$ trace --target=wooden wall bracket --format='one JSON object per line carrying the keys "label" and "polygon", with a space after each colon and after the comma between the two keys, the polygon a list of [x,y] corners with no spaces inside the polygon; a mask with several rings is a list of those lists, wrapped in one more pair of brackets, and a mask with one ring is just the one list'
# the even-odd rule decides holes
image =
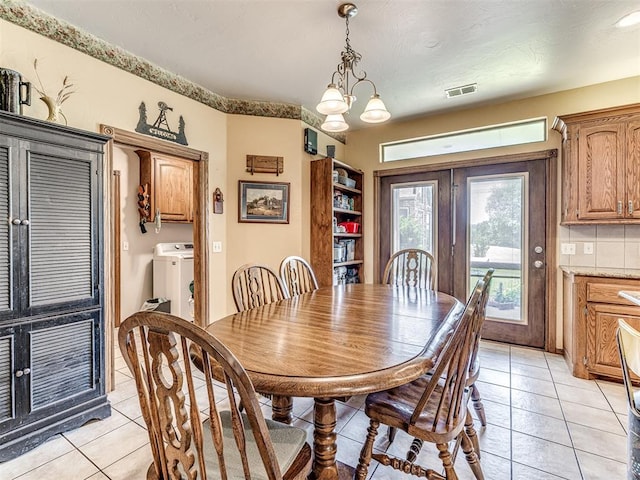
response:
{"label": "wooden wall bracket", "polygon": [[273,173],[277,176],[283,172],[284,166],[284,158],[275,156],[251,155],[246,155],[246,171],[252,174],[257,173]]}

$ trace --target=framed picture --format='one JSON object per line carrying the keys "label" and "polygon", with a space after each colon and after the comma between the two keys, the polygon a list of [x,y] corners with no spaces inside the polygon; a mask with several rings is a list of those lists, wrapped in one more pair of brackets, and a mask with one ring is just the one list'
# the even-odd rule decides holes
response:
{"label": "framed picture", "polygon": [[259,182],[245,181],[239,180],[239,212],[238,221],[249,223],[274,223],[289,224],[289,183],[269,182]]}

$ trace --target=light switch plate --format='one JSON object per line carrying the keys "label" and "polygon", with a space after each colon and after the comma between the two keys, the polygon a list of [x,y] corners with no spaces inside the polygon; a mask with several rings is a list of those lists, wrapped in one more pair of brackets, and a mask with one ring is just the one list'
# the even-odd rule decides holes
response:
{"label": "light switch plate", "polygon": [[222,252],[222,242],[218,241],[214,241],[212,247],[213,245],[213,251],[214,253],[218,253]]}

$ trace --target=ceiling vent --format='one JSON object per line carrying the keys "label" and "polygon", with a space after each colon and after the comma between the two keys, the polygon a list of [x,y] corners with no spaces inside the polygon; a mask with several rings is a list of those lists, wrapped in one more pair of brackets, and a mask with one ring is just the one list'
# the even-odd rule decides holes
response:
{"label": "ceiling vent", "polygon": [[464,95],[475,93],[477,90],[477,83],[452,88],[444,90],[447,98],[452,98]]}

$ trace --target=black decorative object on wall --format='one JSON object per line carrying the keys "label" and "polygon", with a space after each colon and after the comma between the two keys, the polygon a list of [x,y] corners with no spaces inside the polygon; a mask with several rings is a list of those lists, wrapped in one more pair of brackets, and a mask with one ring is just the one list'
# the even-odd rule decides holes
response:
{"label": "black decorative object on wall", "polygon": [[314,130],[309,128],[305,128],[304,133],[304,151],[311,154],[317,154],[317,132]]}
{"label": "black decorative object on wall", "polygon": [[147,123],[147,111],[145,103],[141,102],[139,109],[140,117],[135,131],[144,134],[175,142],[184,145],[188,145],[184,130],[185,128],[185,123],[181,114],[179,118],[179,125],[177,133],[172,131],[169,126],[166,115],[166,111],[173,111],[173,108],[168,106],[165,102],[158,102],[159,113],[157,118],[152,125]]}

